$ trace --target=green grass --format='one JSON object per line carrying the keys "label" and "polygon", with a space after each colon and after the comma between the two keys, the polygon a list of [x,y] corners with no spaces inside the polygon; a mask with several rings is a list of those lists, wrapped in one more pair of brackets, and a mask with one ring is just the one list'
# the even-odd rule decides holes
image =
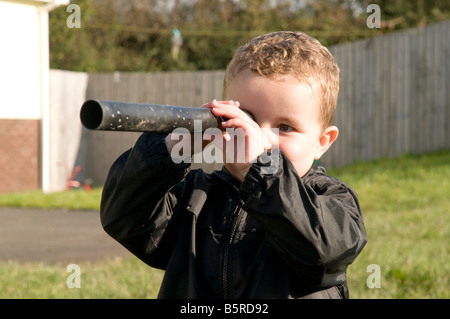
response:
{"label": "green grass", "polygon": [[[337,177],[351,185],[358,193],[369,238],[369,242],[355,262],[348,268],[348,280],[351,298],[450,298],[450,249],[448,243],[450,236],[450,151],[442,151],[429,154],[404,156],[394,159],[385,159],[368,163],[359,163],[340,169],[329,170],[329,174]],[[91,263],[81,264],[81,289],[69,289],[66,285],[67,276],[66,265],[47,265],[40,263],[34,263],[22,265],[12,262],[0,262],[0,298],[154,298],[158,292],[163,273],[150,268],[135,258],[130,258]],[[73,209],[98,209],[101,190],[97,189],[90,193],[79,191],[73,191],[54,194],[44,194],[37,192],[0,196],[0,206],[67,207]],[[381,288],[368,288],[366,281],[372,273],[367,271],[368,266],[374,264],[379,265]]]}
{"label": "green grass", "polygon": [[[369,163],[359,163],[342,169],[329,171],[330,173],[349,183],[358,193],[369,238],[369,242],[355,262],[349,267],[348,280],[352,298],[450,298],[450,249],[449,245],[450,229],[450,152],[443,151],[430,154],[415,156],[403,156],[396,159],[385,159]],[[371,272],[367,272],[367,267],[372,264],[380,266],[381,288],[368,288],[366,281]]]}
{"label": "green grass", "polygon": [[19,207],[48,208],[53,209],[62,208],[72,210],[98,210],[100,206],[100,201],[102,189],[100,188],[93,188],[91,192],[88,192],[83,189],[78,189],[74,190],[50,193],[44,193],[43,191],[39,190],[25,192],[0,194],[0,206]]}
{"label": "green grass", "polygon": [[162,271],[150,268],[136,258],[116,258],[111,260],[94,263],[80,263],[80,288],[68,288],[67,279],[73,272],[67,272],[67,265],[47,265],[43,263],[37,263],[19,264],[11,261],[0,263],[0,299],[21,299],[25,298],[42,299],[50,299],[54,298],[63,299],[95,298],[100,299],[109,298],[156,298],[163,275]]}

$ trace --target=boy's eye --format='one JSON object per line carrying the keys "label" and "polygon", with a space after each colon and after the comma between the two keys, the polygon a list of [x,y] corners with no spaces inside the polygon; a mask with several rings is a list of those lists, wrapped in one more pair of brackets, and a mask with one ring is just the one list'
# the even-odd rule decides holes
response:
{"label": "boy's eye", "polygon": [[292,130],[293,130],[293,128],[286,124],[280,124],[279,126],[279,130],[284,132],[288,132]]}

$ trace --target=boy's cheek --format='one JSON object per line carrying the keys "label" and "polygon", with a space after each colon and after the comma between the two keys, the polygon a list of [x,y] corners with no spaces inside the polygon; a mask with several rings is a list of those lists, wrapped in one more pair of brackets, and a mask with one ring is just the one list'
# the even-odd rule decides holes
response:
{"label": "boy's cheek", "polygon": [[286,157],[290,160],[294,167],[298,176],[302,177],[309,171],[313,164],[314,160],[312,156],[306,156],[302,155],[294,156],[289,156],[293,154],[286,154]]}

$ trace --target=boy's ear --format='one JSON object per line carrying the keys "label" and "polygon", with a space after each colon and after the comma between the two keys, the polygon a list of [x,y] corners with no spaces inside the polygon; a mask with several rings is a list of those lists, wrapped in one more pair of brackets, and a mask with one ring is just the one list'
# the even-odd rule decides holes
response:
{"label": "boy's ear", "polygon": [[315,157],[316,160],[320,159],[320,158],[328,149],[337,138],[339,133],[338,127],[334,126],[328,126],[324,131],[318,141],[318,148]]}

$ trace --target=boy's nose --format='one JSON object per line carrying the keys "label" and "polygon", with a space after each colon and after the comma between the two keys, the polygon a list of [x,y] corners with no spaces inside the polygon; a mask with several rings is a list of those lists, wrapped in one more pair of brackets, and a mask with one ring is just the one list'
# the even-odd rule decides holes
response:
{"label": "boy's nose", "polygon": [[278,148],[279,140],[279,128],[261,127],[262,136],[264,149],[269,150],[273,148]]}

